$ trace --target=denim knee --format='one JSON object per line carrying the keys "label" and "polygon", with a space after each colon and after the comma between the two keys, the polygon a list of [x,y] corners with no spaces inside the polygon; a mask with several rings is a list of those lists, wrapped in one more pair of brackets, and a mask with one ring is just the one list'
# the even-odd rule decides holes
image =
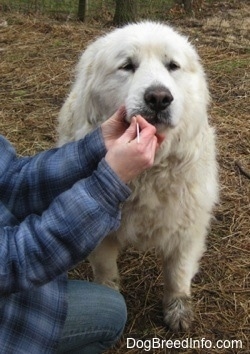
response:
{"label": "denim knee", "polygon": [[58,353],[83,354],[94,354],[101,353],[112,346],[118,341],[122,334],[127,320],[127,310],[125,301],[123,297],[118,291],[111,289],[106,286],[101,285],[84,281],[69,281],[68,288],[68,312],[63,331],[59,346]]}
{"label": "denim knee", "polygon": [[116,314],[116,316],[114,316],[114,325],[117,329],[117,341],[122,334],[127,321],[127,307],[123,296],[117,291],[116,297],[117,297],[116,307],[117,307],[115,312]]}

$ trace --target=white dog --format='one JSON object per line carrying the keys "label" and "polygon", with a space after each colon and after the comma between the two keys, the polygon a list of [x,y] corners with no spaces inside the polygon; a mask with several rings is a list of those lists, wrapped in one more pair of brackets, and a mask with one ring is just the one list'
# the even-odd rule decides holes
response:
{"label": "white dog", "polygon": [[122,208],[122,223],[118,231],[108,236],[92,253],[90,258],[96,281],[118,289],[119,277],[116,263],[118,249],[129,243],[141,249],[155,248],[162,255],[164,280],[164,321],[174,331],[188,329],[192,315],[190,295],[191,280],[198,269],[198,262],[205,249],[205,239],[211,216],[212,209],[217,200],[217,167],[215,153],[214,131],[208,124],[207,109],[209,98],[205,75],[196,52],[187,39],[166,25],[152,22],[142,22],[117,29],[92,43],[83,54],[77,68],[76,79],[71,92],[60,112],[59,123],[59,145],[80,138],[113,114],[118,107],[125,103],[128,122],[134,114],[140,114],[157,127],[158,132],[165,132],[166,138],[156,156],[154,166],[131,183],[132,195]]}

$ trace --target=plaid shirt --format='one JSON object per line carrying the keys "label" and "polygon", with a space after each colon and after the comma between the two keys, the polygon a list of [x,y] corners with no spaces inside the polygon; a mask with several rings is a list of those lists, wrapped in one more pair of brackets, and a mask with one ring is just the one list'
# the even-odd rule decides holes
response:
{"label": "plaid shirt", "polygon": [[103,158],[106,152],[100,129],[100,127],[78,142],[70,143],[59,149],[53,149],[39,154],[33,157],[18,158],[13,147],[0,135],[0,354],[42,354],[55,352],[67,312],[66,289],[67,280],[66,271],[87,256],[109,231],[119,228],[120,221],[119,205],[131,194],[129,188],[121,182]]}

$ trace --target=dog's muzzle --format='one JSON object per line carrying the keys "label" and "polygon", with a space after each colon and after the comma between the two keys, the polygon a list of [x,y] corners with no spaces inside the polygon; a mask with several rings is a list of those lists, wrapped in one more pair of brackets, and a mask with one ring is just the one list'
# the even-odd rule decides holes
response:
{"label": "dog's muzzle", "polygon": [[174,98],[172,94],[169,89],[163,86],[156,85],[158,86],[151,86],[146,89],[142,97],[143,97],[141,104],[136,107],[130,111],[127,117],[128,123],[134,115],[140,115],[150,123],[156,127],[158,131],[164,130],[168,127],[172,127],[171,106],[172,101],[173,102]]}
{"label": "dog's muzzle", "polygon": [[144,106],[142,110],[141,115],[151,123],[157,127],[160,126],[171,126],[170,107],[171,104],[174,99],[173,95],[171,94],[170,90],[163,86],[153,86],[145,90],[144,97]]}

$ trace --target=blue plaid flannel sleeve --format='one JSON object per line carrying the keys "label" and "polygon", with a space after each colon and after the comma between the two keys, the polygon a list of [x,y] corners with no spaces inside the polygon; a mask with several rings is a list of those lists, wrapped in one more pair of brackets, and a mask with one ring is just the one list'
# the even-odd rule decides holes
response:
{"label": "blue plaid flannel sleeve", "polygon": [[58,149],[56,148],[38,154],[32,157],[28,157],[18,158],[14,149],[7,140],[0,136],[0,199],[19,221],[31,213],[41,214],[49,205],[54,198],[66,190],[72,187],[75,182],[82,178],[88,177],[96,169],[99,162],[106,152],[100,128],[97,129],[77,142],[69,143]]}
{"label": "blue plaid flannel sleeve", "polygon": [[29,216],[17,226],[0,227],[0,293],[6,295],[18,291],[26,290],[36,286],[44,284],[70,268],[86,257],[109,232],[119,227],[120,221],[120,210],[119,206],[130,194],[129,188],[121,182],[103,158],[99,164],[97,170],[89,177],[78,182],[69,190],[61,194],[52,202],[50,206],[41,216],[33,214]]}
{"label": "blue plaid flannel sleeve", "polygon": [[26,354],[55,353],[58,341],[66,314],[66,275],[65,271],[87,256],[109,231],[118,228],[120,221],[119,204],[127,198],[130,193],[128,187],[121,182],[104,160],[105,149],[98,130],[81,142],[67,145],[59,150],[53,150],[33,158],[18,159],[13,148],[5,139],[0,137],[0,329],[0,353],[18,353]]}
{"label": "blue plaid flannel sleeve", "polygon": [[[98,163],[104,151],[103,143],[100,139],[100,133],[97,129],[93,140],[70,144],[65,147],[40,154],[30,159],[20,159],[22,168],[17,168],[19,164],[13,148],[5,139],[0,138],[0,290],[0,294],[4,295],[29,289],[48,282],[75,265],[87,256],[109,232],[119,227],[120,221],[120,203],[126,200],[130,194],[130,190],[117,176],[107,163],[104,158]],[[70,155],[65,160],[65,155],[61,155],[60,151]],[[82,156],[88,148],[88,158]],[[88,161],[91,166],[92,171],[85,165]],[[95,152],[98,143],[101,148]],[[61,173],[67,181],[60,177]],[[96,144],[94,149],[91,143]]]}

